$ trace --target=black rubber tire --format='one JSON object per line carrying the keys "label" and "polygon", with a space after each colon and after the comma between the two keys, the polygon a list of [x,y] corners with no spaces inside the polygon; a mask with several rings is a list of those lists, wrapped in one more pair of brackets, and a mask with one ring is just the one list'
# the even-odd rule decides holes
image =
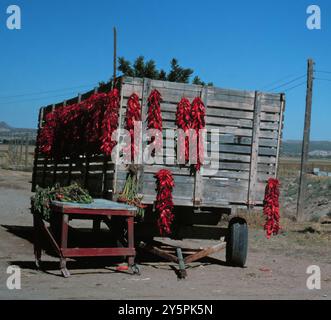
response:
{"label": "black rubber tire", "polygon": [[227,241],[226,248],[226,260],[228,264],[235,267],[239,267],[243,268],[246,263],[248,247],[248,227],[246,221],[243,219],[233,219],[229,224]]}

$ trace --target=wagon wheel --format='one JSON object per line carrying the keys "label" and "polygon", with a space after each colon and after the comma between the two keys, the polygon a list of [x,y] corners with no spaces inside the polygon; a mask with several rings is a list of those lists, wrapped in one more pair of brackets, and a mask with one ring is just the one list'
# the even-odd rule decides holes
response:
{"label": "wagon wheel", "polygon": [[231,220],[229,224],[227,241],[226,248],[226,260],[229,265],[236,267],[244,267],[246,262],[248,247],[248,229],[246,221],[243,219],[238,219],[234,218],[236,219]]}

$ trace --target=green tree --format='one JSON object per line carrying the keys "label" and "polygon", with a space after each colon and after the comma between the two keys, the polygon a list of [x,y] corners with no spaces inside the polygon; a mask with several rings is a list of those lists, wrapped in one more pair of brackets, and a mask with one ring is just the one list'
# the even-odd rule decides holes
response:
{"label": "green tree", "polygon": [[185,83],[189,83],[189,79],[191,75],[192,75],[194,71],[191,69],[186,69],[180,66],[179,65],[177,59],[173,58],[171,61],[171,69],[167,77],[167,80],[171,82],[178,82]]}
{"label": "green tree", "polygon": [[[194,72],[192,69],[180,66],[177,59],[173,58],[170,63],[170,70],[168,73],[162,69],[157,71],[156,65],[154,60],[145,61],[145,58],[142,56],[137,57],[132,66],[131,62],[127,60],[123,57],[118,57],[118,69],[122,74],[123,76],[136,77],[144,77],[152,79],[165,81],[185,83],[189,83],[191,77]],[[197,75],[193,80],[192,84],[205,85],[205,84]],[[208,83],[208,85],[213,85],[212,83]]]}
{"label": "green tree", "polygon": [[[201,80],[198,76],[195,76],[192,82],[192,84],[205,86],[206,84],[205,82]],[[209,86],[213,86],[213,84],[214,83],[210,82],[206,85]]]}
{"label": "green tree", "polygon": [[125,76],[133,77],[134,76],[134,72],[132,68],[131,63],[123,57],[119,57],[118,59],[119,67],[118,65],[118,70]]}

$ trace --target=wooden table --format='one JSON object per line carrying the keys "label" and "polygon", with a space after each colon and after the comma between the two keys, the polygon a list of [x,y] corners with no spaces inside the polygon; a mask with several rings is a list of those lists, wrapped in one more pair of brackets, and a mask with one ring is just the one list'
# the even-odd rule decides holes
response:
{"label": "wooden table", "polygon": [[[34,227],[35,233],[34,250],[36,266],[40,268],[42,250],[41,239],[42,233],[45,233],[60,258],[60,268],[64,277],[71,276],[66,266],[66,258],[73,257],[119,256],[124,256],[128,257],[128,263],[133,273],[139,273],[139,268],[135,265],[134,260],[136,253],[134,245],[134,218],[136,214],[136,208],[128,205],[103,199],[95,199],[93,203],[89,204],[83,204],[64,202],[53,201],[51,205],[52,211],[52,215],[60,215],[60,238],[58,241],[55,235],[46,226],[43,220],[39,214],[34,214]],[[113,216],[119,216],[125,218],[127,222],[127,240],[128,246],[124,248],[117,247],[97,248],[68,248],[68,233],[69,221],[75,219],[89,219],[93,220],[93,227],[95,230],[103,219],[111,218]]]}

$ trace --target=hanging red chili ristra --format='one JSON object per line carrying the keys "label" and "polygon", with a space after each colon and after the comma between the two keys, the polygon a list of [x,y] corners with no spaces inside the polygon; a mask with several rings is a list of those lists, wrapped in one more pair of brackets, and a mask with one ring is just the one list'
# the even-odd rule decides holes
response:
{"label": "hanging red chili ristra", "polygon": [[115,88],[109,93],[108,97],[109,101],[108,101],[106,109],[103,116],[102,126],[101,145],[101,150],[105,155],[110,156],[113,149],[117,142],[112,140],[112,136],[113,132],[117,129],[118,125],[119,100],[119,91]]}
{"label": "hanging red chili ristra", "polygon": [[[129,131],[131,138],[131,144],[127,146],[131,153],[131,161],[135,161],[134,160],[137,156],[138,150],[138,146],[134,145],[138,143],[138,141],[134,141],[134,121],[141,121],[141,106],[139,102],[139,96],[135,93],[133,93],[129,98],[128,100],[126,113],[125,120],[125,129]],[[127,153],[125,147],[124,149],[124,153]],[[131,149],[130,148],[131,145]]]}
{"label": "hanging red chili ristra", "polygon": [[[191,106],[190,102],[187,98],[183,97],[177,106],[176,119],[176,124],[178,128],[183,130],[185,134],[191,127]],[[180,150],[180,157],[182,160],[185,156],[185,162],[186,164],[189,160],[189,137],[185,136],[185,151]]]}
{"label": "hanging red chili ristra", "polygon": [[270,178],[267,183],[265,191],[264,204],[263,212],[266,218],[266,222],[264,228],[266,232],[266,236],[268,239],[273,235],[277,235],[280,229],[280,224],[279,201],[279,194],[280,194],[279,190],[280,182],[276,179]]}
{"label": "hanging red chili ristra", "polygon": [[46,120],[44,125],[40,132],[38,139],[39,151],[45,155],[60,158],[68,155],[72,156],[87,153],[99,153],[101,151],[110,156],[113,147],[116,143],[111,140],[111,135],[117,127],[118,123],[119,95],[117,89],[115,89],[106,95],[106,93],[94,94],[84,101],[77,103],[57,108],[46,116]]}
{"label": "hanging red chili ristra", "polygon": [[51,156],[53,152],[53,148],[55,137],[55,131],[57,124],[57,113],[55,112],[50,112],[50,113],[46,115],[45,123],[40,131],[37,139],[39,152],[47,156]]}
{"label": "hanging red chili ristra", "polygon": [[195,165],[195,169],[196,171],[200,171],[201,166],[203,162],[203,156],[204,152],[203,145],[203,141],[201,141],[199,133],[200,131],[201,130],[205,128],[205,122],[206,110],[204,104],[201,99],[200,97],[196,97],[193,101],[192,103],[191,114],[192,123],[191,124],[191,128],[196,130],[197,138],[197,164]]}
{"label": "hanging red chili ristra", "polygon": [[172,192],[175,185],[174,180],[172,174],[169,170],[162,169],[155,175],[156,179],[156,188],[157,192],[156,201],[156,210],[159,214],[158,223],[159,230],[161,236],[169,235],[171,232],[171,225],[173,221],[174,217],[173,213],[174,205],[172,196]]}
{"label": "hanging red chili ristra", "polygon": [[86,146],[87,150],[91,153],[96,153],[100,152],[101,144],[100,138],[102,134],[102,126],[103,116],[105,112],[107,105],[109,102],[108,94],[104,93],[98,93],[92,95],[86,100],[82,102],[83,106],[82,106],[86,111],[87,122],[86,129]]}
{"label": "hanging red chili ristra", "polygon": [[[148,107],[147,124],[147,128],[150,129],[156,129],[160,131],[162,131],[162,117],[160,104],[162,100],[161,94],[158,90],[154,89],[150,94],[148,100]],[[155,147],[156,151],[162,148],[162,143],[161,141],[157,141]],[[152,143],[156,140],[153,136],[150,143]]]}
{"label": "hanging red chili ristra", "polygon": [[80,103],[76,104],[68,105],[58,109],[58,116],[59,122],[57,127],[56,138],[54,148],[55,156],[61,158],[62,156],[69,155],[73,156],[78,155],[84,152],[83,148],[84,146],[83,135],[85,124],[83,121],[83,117],[85,110],[82,108]]}

